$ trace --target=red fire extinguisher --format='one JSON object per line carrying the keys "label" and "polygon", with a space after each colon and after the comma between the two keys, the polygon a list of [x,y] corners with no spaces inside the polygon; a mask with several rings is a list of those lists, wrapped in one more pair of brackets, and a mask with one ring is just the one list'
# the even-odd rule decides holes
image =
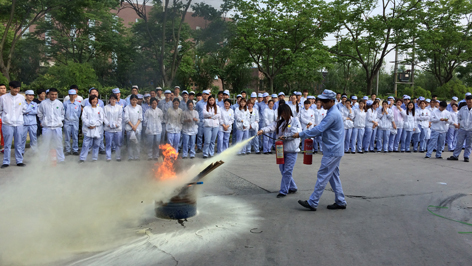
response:
{"label": "red fire extinguisher", "polygon": [[307,138],[304,142],[304,156],[303,163],[309,165],[313,164],[312,163],[313,155],[313,141],[311,138]]}
{"label": "red fire extinguisher", "polygon": [[284,164],[284,152],[283,141],[279,140],[275,142],[276,156],[276,164]]}

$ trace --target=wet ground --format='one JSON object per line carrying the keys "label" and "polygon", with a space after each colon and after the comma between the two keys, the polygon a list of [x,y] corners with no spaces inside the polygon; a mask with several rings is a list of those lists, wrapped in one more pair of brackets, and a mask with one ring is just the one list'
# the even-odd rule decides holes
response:
{"label": "wet ground", "polygon": [[[124,243],[100,252],[75,254],[49,265],[313,265],[470,265],[472,256],[472,164],[461,161],[451,161],[435,159],[424,159],[424,154],[418,153],[404,154],[399,153],[381,154],[346,154],[341,162],[341,178],[348,203],[347,210],[328,211],[325,206],[334,202],[334,195],[328,186],[321,199],[317,212],[306,211],[296,201],[308,199],[316,182],[316,172],[320,163],[321,155],[315,155],[313,165],[303,165],[303,155],[299,155],[294,177],[299,189],[297,193],[281,199],[276,198],[281,176],[275,161],[275,155],[256,155],[236,156],[215,172],[199,186],[198,215],[181,222],[154,218],[150,215],[142,220],[140,226],[127,229],[136,233]],[[149,167],[153,162],[141,161],[137,162],[96,162],[104,167]],[[5,170],[0,170],[0,187],[6,179],[15,178],[18,168],[12,166]],[[188,164],[209,164],[213,159],[197,159],[183,161],[184,167]],[[445,152],[442,157],[447,158],[451,153]]]}

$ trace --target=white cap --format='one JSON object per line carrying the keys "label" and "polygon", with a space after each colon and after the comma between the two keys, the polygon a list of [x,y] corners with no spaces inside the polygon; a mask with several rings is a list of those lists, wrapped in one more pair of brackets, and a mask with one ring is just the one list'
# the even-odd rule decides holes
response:
{"label": "white cap", "polygon": [[277,97],[277,94],[272,94],[271,97]]}
{"label": "white cap", "polygon": [[208,90],[203,90],[203,92],[201,93],[206,94],[210,94],[210,91]]}
{"label": "white cap", "polygon": [[392,96],[388,96],[388,99],[394,99],[394,97]]}
{"label": "white cap", "polygon": [[229,95],[229,90],[224,90],[223,94],[228,95]]}
{"label": "white cap", "polygon": [[138,85],[132,85],[132,89],[135,88],[139,89]]}
{"label": "white cap", "polygon": [[257,96],[256,92],[252,92],[250,97],[253,98],[257,97]]}
{"label": "white cap", "polygon": [[[69,91],[68,89],[68,94],[71,95],[75,95],[78,93],[74,90],[76,89],[70,89]],[[24,94],[29,94],[27,93],[28,91]]]}
{"label": "white cap", "polygon": [[175,86],[174,89],[176,88],[180,89],[180,86]]}
{"label": "white cap", "polygon": [[410,96],[406,95],[404,95],[403,99],[411,99]]}
{"label": "white cap", "polygon": [[284,92],[279,92],[278,96],[284,95],[285,96]]}
{"label": "white cap", "polygon": [[368,100],[368,96],[364,96],[363,99],[364,100]]}
{"label": "white cap", "polygon": [[258,98],[264,97],[263,96],[263,94],[262,93],[258,93]]}
{"label": "white cap", "polygon": [[458,101],[458,97],[454,96],[453,95],[452,100],[457,101]]}
{"label": "white cap", "polygon": [[464,95],[467,96],[468,96],[472,95],[470,92],[468,92]]}
{"label": "white cap", "polygon": [[315,97],[310,95],[306,97],[308,98],[306,99],[315,99]]}
{"label": "white cap", "polygon": [[237,97],[242,97],[242,95],[240,94],[238,94]]}
{"label": "white cap", "polygon": [[317,96],[317,98],[321,99],[325,99],[334,100],[336,99],[336,93],[330,90],[324,90],[322,94]]}
{"label": "white cap", "polygon": [[165,90],[165,92],[163,93],[167,94],[171,94],[171,91],[169,90]]}
{"label": "white cap", "polygon": [[[25,93],[25,95],[34,95],[34,91],[32,90],[26,90]],[[76,91],[74,90],[73,90],[74,92]]]}
{"label": "white cap", "polygon": [[357,96],[355,96],[355,95],[350,98],[356,100],[358,99]]}
{"label": "white cap", "polygon": [[424,100],[429,103],[432,101],[429,99]]}
{"label": "white cap", "polygon": [[266,97],[270,95],[266,92],[264,93],[263,93],[262,97]]}
{"label": "white cap", "polygon": [[144,98],[152,96],[148,93],[146,93],[145,95],[144,93]]}
{"label": "white cap", "polygon": [[162,90],[162,88],[158,86],[157,88],[156,86],[156,90]]}
{"label": "white cap", "polygon": [[187,90],[183,90],[182,92],[182,96],[184,93],[188,94],[188,91]]}
{"label": "white cap", "polygon": [[114,88],[112,91],[112,93],[117,94],[115,93],[120,93],[120,89],[118,88]]}
{"label": "white cap", "polygon": [[190,91],[189,96],[191,94],[195,94],[195,92],[194,91]]}
{"label": "white cap", "polygon": [[302,95],[302,93],[297,91],[296,93],[295,91],[295,95],[300,96]]}
{"label": "white cap", "polygon": [[143,99],[143,95],[141,94],[139,94],[137,95],[138,99]]}

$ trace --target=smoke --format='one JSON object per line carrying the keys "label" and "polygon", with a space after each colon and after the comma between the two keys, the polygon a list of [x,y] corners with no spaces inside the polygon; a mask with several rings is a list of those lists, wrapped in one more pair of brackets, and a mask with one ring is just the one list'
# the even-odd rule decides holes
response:
{"label": "smoke", "polygon": [[43,264],[65,258],[75,253],[100,251],[113,247],[130,239],[134,234],[133,230],[145,220],[154,217],[154,201],[166,201],[176,194],[176,189],[180,188],[210,163],[221,159],[226,163],[230,161],[234,155],[252,139],[251,138],[230,148],[223,153],[208,160],[208,163],[199,163],[177,174],[177,178],[171,180],[159,181],[155,178],[153,170],[147,162],[109,162],[99,161],[94,163],[88,162],[80,165],[74,161],[52,167],[48,161],[39,161],[39,155],[24,168],[16,168],[14,176],[0,187],[0,265],[18,265]]}

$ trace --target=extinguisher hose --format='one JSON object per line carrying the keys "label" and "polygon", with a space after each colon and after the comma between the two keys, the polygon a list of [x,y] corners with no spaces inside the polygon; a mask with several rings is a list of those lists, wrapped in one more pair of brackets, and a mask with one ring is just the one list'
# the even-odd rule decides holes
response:
{"label": "extinguisher hose", "polygon": [[266,134],[263,133],[261,134],[271,139],[276,140],[280,140],[284,141],[293,140],[294,138],[292,136],[286,137],[283,139],[278,138],[274,138]]}

